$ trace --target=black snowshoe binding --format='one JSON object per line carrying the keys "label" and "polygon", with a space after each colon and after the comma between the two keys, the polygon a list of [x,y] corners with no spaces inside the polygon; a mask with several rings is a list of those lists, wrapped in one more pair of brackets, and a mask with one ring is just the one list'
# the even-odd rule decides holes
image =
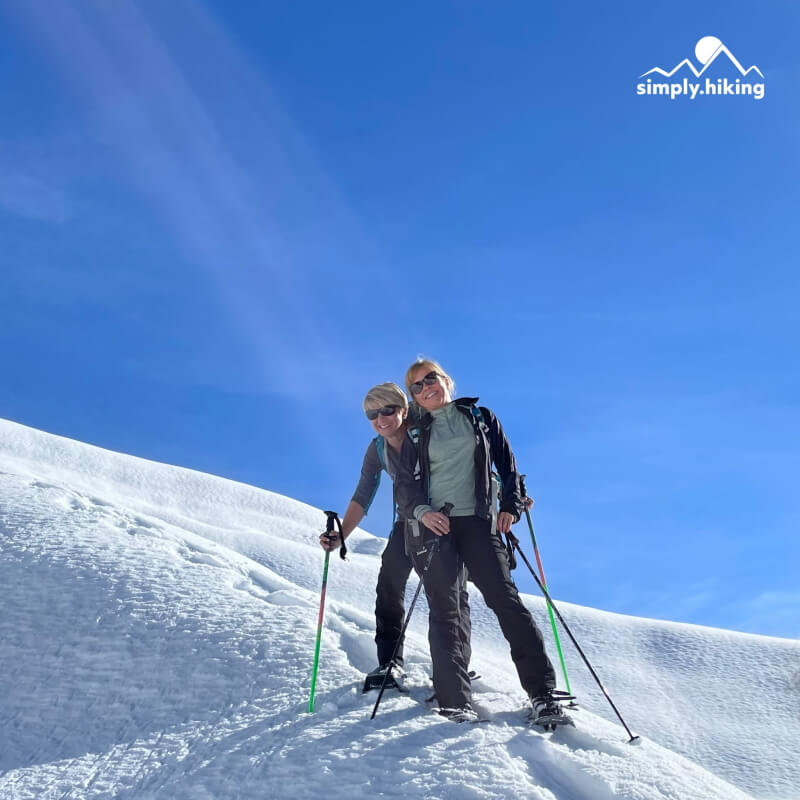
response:
{"label": "black snowshoe binding", "polygon": [[562,700],[575,699],[563,693],[557,693],[550,690],[541,695],[531,698],[531,710],[529,718],[531,724],[541,727],[546,731],[553,731],[558,727],[568,725],[574,725],[572,718],[566,714],[560,704]]}
{"label": "black snowshoe binding", "polygon": [[[384,683],[384,677],[386,680],[385,689],[396,689],[402,693],[408,693],[409,691],[405,684],[405,675],[400,668],[394,665],[382,665],[367,674],[362,691],[364,693],[374,690],[379,690]],[[389,673],[387,677],[387,670]]]}

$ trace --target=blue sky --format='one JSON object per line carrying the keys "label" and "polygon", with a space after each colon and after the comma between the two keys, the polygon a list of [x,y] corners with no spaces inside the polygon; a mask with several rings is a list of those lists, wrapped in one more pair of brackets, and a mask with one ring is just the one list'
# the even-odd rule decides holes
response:
{"label": "blue sky", "polygon": [[[537,532],[554,596],[599,608],[784,636],[800,636],[800,526],[797,325],[799,242],[800,8],[789,2],[579,3],[417,3],[73,2],[0,0],[0,146],[0,345],[4,354],[0,416],[98,445],[247,481],[321,507],[346,507],[371,433],[359,407],[366,388],[401,375],[418,352],[438,358],[453,375],[462,394],[478,395],[501,417],[534,496]],[[765,99],[637,97],[638,76],[655,66],[671,69],[706,35],[718,36],[745,66],[756,64],[764,74]],[[391,522],[389,490],[384,488],[365,527],[383,535]],[[532,581],[516,573],[522,589],[534,591]]]}

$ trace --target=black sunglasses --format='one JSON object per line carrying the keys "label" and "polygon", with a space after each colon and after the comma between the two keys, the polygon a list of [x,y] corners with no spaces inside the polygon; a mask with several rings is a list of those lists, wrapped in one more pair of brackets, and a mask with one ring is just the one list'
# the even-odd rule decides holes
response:
{"label": "black sunglasses", "polygon": [[393,415],[401,407],[398,405],[389,405],[376,409],[371,409],[364,411],[369,421],[374,421],[379,415],[386,417]]}
{"label": "black sunglasses", "polygon": [[433,371],[424,376],[422,380],[410,384],[410,390],[413,396],[419,394],[422,390],[424,385],[432,385],[441,377],[437,372]]}

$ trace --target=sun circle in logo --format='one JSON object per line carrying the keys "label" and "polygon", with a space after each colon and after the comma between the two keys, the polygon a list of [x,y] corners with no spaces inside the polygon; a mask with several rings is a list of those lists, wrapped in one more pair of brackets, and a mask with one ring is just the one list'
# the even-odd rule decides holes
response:
{"label": "sun circle in logo", "polygon": [[695,53],[696,57],[701,64],[706,64],[722,45],[721,40],[714,36],[705,36],[698,41],[695,48]]}

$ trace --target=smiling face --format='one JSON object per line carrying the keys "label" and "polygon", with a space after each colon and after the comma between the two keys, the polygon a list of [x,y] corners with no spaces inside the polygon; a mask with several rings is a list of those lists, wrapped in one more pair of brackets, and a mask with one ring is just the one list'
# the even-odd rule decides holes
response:
{"label": "smiling face", "polygon": [[[402,430],[408,413],[408,409],[401,407],[395,407],[394,413],[389,416],[378,414],[376,419],[369,421],[375,432],[387,438],[389,438]],[[368,403],[365,410],[376,409],[381,408],[381,405],[374,403]]]}
{"label": "smiling face", "polygon": [[[436,380],[430,385],[423,384],[422,390],[414,396],[414,400],[418,405],[427,411],[432,411],[441,408],[451,401],[450,391],[444,379],[436,372]],[[420,365],[410,374],[410,382],[414,383],[422,380],[432,372],[427,365]]]}

